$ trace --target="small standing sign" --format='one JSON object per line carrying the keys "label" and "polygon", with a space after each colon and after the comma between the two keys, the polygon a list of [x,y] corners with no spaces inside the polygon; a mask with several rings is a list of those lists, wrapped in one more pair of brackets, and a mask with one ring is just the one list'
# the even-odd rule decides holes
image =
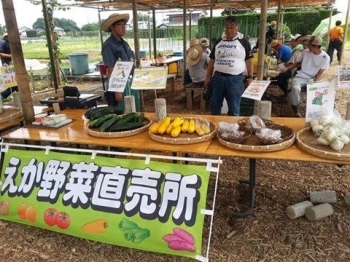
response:
{"label": "small standing sign", "polygon": [[306,115],[306,122],[310,122],[313,119],[325,115],[331,115],[333,114],[335,99],[335,85],[334,81],[324,81],[320,82],[314,83],[307,85],[307,92]]}
{"label": "small standing sign", "polygon": [[338,69],[338,87],[341,88],[350,88],[350,66],[348,65],[344,65],[346,66],[339,66]]}
{"label": "small standing sign", "polygon": [[264,93],[269,85],[271,81],[262,81],[254,80],[246,89],[242,95],[242,97],[249,98],[249,99],[258,100],[260,101]]}
{"label": "small standing sign", "polygon": [[126,86],[132,69],[134,64],[133,62],[125,62],[117,61],[113,69],[112,73],[110,77],[108,91],[116,92],[120,92],[123,93]]}

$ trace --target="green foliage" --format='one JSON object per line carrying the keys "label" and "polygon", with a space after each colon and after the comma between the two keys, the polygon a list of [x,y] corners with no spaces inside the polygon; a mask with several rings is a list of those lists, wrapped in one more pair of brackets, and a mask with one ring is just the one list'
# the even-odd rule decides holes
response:
{"label": "green foliage", "polygon": [[99,31],[100,25],[99,23],[90,23],[88,24],[87,24],[83,26],[82,25],[81,31],[85,31],[89,32],[94,31]]}
{"label": "green foliage", "polygon": [[61,28],[66,32],[73,31],[78,31],[80,30],[76,23],[76,22],[72,21],[74,20],[68,19],[64,19],[66,18],[59,19],[55,18],[55,25]]}

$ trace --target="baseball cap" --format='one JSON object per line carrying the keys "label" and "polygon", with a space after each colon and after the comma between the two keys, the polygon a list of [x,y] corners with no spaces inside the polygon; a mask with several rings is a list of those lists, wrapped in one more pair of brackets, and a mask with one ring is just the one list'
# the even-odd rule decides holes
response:
{"label": "baseball cap", "polygon": [[320,46],[322,45],[322,41],[321,37],[317,36],[312,36],[309,41],[310,46],[311,45],[315,45]]}
{"label": "baseball cap", "polygon": [[297,34],[293,35],[291,33],[290,38],[291,36],[291,40],[297,40],[300,36],[301,38],[301,34]]}

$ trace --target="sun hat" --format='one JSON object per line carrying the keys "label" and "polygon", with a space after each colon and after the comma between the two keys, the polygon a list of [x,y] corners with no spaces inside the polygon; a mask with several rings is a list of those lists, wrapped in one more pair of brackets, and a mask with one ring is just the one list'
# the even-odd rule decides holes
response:
{"label": "sun hat", "polygon": [[9,36],[8,35],[8,33],[6,31],[3,35],[3,37]]}
{"label": "sun hat", "polygon": [[291,34],[290,36],[291,40],[297,40],[300,36],[301,38],[301,34],[297,34],[293,35]]}
{"label": "sun hat", "polygon": [[272,41],[270,45],[270,47],[273,47],[271,48],[278,46],[276,45],[281,45],[281,44],[280,40],[275,39],[275,40]]}
{"label": "sun hat", "polygon": [[192,39],[190,42],[190,47],[186,55],[186,61],[188,65],[194,65],[198,63],[202,56],[202,47],[199,40],[197,39]]}
{"label": "sun hat", "polygon": [[310,45],[314,45],[321,46],[322,45],[322,41],[321,37],[317,36],[311,36],[310,41],[309,39],[309,43]]}
{"label": "sun hat", "polygon": [[271,24],[273,26],[277,24],[277,22],[275,21],[271,21],[270,25]]}
{"label": "sun hat", "polygon": [[205,38],[201,38],[199,41],[203,48],[204,47],[208,47],[209,45],[209,39]]}
{"label": "sun hat", "polygon": [[116,22],[121,20],[125,21],[125,24],[129,19],[129,14],[125,14],[113,13],[105,20],[103,22],[101,26],[101,29],[106,32],[110,32],[110,26]]}

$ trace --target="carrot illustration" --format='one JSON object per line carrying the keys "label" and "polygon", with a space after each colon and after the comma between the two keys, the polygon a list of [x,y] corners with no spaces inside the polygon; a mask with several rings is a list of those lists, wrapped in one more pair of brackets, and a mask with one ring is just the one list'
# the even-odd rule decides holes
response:
{"label": "carrot illustration", "polygon": [[194,252],[196,251],[196,247],[188,243],[183,241],[175,240],[176,241],[169,242],[168,245],[169,248],[174,250],[185,251]]}
{"label": "carrot illustration", "polygon": [[84,224],[81,229],[83,232],[90,233],[105,233],[108,226],[107,221],[103,219],[98,219],[100,220],[97,220]]}
{"label": "carrot illustration", "polygon": [[195,239],[192,234],[180,228],[174,228],[173,231],[174,234],[179,237],[184,241],[191,245],[194,245],[195,243]]}

